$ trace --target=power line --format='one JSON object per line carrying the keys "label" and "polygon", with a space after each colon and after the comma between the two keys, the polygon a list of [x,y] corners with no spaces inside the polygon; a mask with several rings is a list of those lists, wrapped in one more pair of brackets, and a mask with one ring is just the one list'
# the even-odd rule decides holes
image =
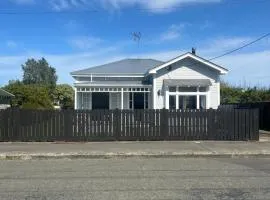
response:
{"label": "power line", "polygon": [[225,56],[235,52],[242,49],[255,43],[269,36],[270,36],[270,32],[266,34],[246,44],[242,46],[235,49],[229,51],[225,53],[218,56],[212,58],[207,61],[211,61]]}

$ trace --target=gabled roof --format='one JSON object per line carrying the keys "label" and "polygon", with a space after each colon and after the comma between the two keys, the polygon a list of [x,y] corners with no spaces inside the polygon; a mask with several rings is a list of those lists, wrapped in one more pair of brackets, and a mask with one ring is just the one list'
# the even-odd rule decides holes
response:
{"label": "gabled roof", "polygon": [[144,75],[148,70],[152,68],[160,65],[164,63],[164,62],[152,59],[125,59],[118,61],[98,66],[72,72],[71,75],[77,76],[75,75],[99,74],[139,74]]}
{"label": "gabled roof", "polygon": [[154,74],[159,70],[172,64],[189,57],[208,66],[213,69],[217,70],[218,71],[222,74],[227,74],[228,70],[218,65],[211,62],[196,55],[189,52],[188,52],[173,59],[156,67],[154,67],[147,72],[150,74]]}
{"label": "gabled roof", "polygon": [[9,97],[14,97],[14,95],[0,88],[0,96]]}

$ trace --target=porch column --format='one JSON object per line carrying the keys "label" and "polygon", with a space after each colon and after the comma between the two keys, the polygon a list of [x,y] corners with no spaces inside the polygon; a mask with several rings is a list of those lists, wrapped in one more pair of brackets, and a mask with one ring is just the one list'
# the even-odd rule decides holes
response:
{"label": "porch column", "polygon": [[153,81],[152,96],[152,105],[153,103],[152,108],[155,109],[156,109],[156,94],[157,96],[156,89],[156,76],[157,75],[153,74]]}
{"label": "porch column", "polygon": [[77,88],[75,86],[75,94],[74,105],[74,109],[77,110]]}
{"label": "porch column", "polygon": [[124,102],[123,97],[123,88],[121,88],[121,107],[122,111],[124,107],[123,100]]}
{"label": "porch column", "polygon": [[165,108],[168,109],[170,108],[169,103],[169,94],[168,90],[166,90],[165,95]]}
{"label": "porch column", "polygon": [[199,99],[200,101],[199,94],[199,87],[197,87],[196,101],[196,109],[200,109],[200,102]]}

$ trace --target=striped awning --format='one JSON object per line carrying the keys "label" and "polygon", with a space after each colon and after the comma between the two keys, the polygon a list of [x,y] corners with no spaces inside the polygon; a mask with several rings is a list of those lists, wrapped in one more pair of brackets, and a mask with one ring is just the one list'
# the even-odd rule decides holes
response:
{"label": "striped awning", "polygon": [[208,79],[164,79],[164,85],[167,86],[181,86],[183,87],[202,86],[204,87],[212,85],[211,81]]}

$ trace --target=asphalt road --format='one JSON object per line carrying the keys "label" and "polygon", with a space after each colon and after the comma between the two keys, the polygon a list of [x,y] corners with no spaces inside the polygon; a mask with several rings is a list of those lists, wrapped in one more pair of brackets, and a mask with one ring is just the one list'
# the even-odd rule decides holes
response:
{"label": "asphalt road", "polygon": [[247,159],[239,158],[229,159],[221,158],[217,159],[195,158],[155,158],[149,159],[130,158],[126,159],[99,159],[77,160],[52,160],[0,161],[0,200],[6,199],[33,200],[40,199],[44,200],[53,199],[121,199],[125,200],[132,199],[136,200],[147,199],[157,199],[161,200],[178,199],[204,199],[208,200],[215,199],[270,199],[270,159]]}

